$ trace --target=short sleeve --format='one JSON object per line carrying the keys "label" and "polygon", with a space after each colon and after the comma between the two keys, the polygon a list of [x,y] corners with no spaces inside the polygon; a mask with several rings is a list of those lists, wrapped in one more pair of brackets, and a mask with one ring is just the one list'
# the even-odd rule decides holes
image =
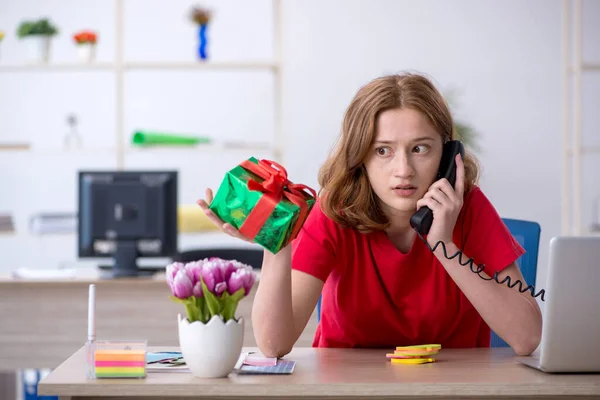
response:
{"label": "short sleeve", "polygon": [[321,209],[319,201],[313,207],[302,228],[292,243],[292,269],[298,270],[311,275],[325,282],[335,265],[336,259],[336,244],[339,234],[336,223],[325,215]]}
{"label": "short sleeve", "polygon": [[485,264],[484,272],[491,277],[516,261],[525,251],[521,245],[516,241],[489,200],[479,188],[475,186],[466,197],[463,206],[463,217],[458,219],[457,223],[461,223],[461,239],[455,242],[466,256],[473,258],[475,263],[474,268],[479,265]]}

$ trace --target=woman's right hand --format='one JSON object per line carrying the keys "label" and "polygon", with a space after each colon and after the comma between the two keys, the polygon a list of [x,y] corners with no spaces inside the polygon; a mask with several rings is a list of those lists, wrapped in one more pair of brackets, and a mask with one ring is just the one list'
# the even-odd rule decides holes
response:
{"label": "woman's right hand", "polygon": [[212,223],[225,233],[233,237],[243,240],[247,242],[252,242],[254,241],[245,236],[240,233],[235,227],[228,223],[226,223],[217,216],[213,211],[209,209],[209,205],[213,199],[213,193],[209,187],[205,192],[205,199],[201,199],[196,202],[202,209],[205,214]]}

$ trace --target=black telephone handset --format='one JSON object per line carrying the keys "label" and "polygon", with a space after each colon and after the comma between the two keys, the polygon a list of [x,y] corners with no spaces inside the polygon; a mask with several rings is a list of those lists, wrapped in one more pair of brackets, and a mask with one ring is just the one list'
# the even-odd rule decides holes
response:
{"label": "black telephone handset", "polygon": [[[457,154],[460,154],[464,160],[464,146],[460,141],[456,140],[446,141],[443,148],[443,152],[436,180],[446,178],[454,188],[456,177],[456,166],[455,159]],[[421,234],[424,235],[428,233],[433,221],[433,212],[428,206],[421,207],[411,218],[410,221],[411,226]]]}
{"label": "black telephone handset", "polygon": [[[451,259],[458,257],[458,261],[462,266],[467,266],[481,278],[487,281],[492,280],[500,284],[505,284],[509,287],[512,288],[518,285],[518,290],[522,293],[529,291],[534,298],[540,296],[542,301],[545,301],[545,290],[543,289],[536,293],[534,286],[528,285],[523,289],[523,283],[519,280],[512,281],[511,277],[507,276],[500,280],[497,270],[492,277],[482,274],[485,268],[485,264],[475,265],[473,258],[463,261],[463,254],[460,249],[453,255],[448,254],[445,244],[441,241],[431,246],[422,235],[426,235],[429,231],[433,221],[433,211],[429,208],[425,206],[419,209],[410,219],[410,224],[417,232],[417,234],[426,245],[430,251],[434,252],[438,246],[442,247],[444,258]],[[464,160],[464,147],[462,143],[457,140],[445,142],[436,181],[445,177],[454,188],[456,177],[456,167],[455,158],[459,153]]]}

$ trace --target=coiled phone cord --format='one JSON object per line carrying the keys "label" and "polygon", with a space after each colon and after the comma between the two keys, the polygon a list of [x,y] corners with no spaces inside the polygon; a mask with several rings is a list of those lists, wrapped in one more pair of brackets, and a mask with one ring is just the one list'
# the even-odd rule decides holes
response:
{"label": "coiled phone cord", "polygon": [[439,245],[441,245],[445,258],[452,260],[458,256],[459,263],[463,266],[469,266],[470,270],[475,273],[484,280],[489,281],[493,280],[499,284],[505,284],[511,289],[518,285],[518,290],[522,293],[529,291],[531,295],[535,298],[539,296],[542,301],[545,301],[545,290],[543,289],[536,294],[535,293],[535,289],[533,285],[529,285],[523,289],[523,283],[519,280],[517,280],[513,283],[509,275],[500,281],[498,271],[496,271],[492,277],[488,277],[481,274],[485,268],[485,264],[481,264],[475,267],[474,259],[470,258],[464,263],[463,258],[464,254],[459,250],[451,256],[449,256],[444,242],[439,241],[432,247],[417,230],[417,234],[422,241],[426,244],[430,251],[435,252]]}

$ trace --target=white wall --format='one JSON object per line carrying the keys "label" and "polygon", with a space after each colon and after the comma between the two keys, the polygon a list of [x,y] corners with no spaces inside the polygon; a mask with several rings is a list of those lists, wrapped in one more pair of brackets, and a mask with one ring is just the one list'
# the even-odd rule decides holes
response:
{"label": "white wall", "polygon": [[[481,134],[483,175],[481,185],[502,216],[539,221],[542,226],[538,284],[544,287],[548,239],[560,233],[560,198],[562,114],[561,69],[561,2],[557,0],[473,0],[420,2],[392,0],[283,0],[283,126],[285,134],[285,164],[292,180],[316,186],[316,174],[338,132],[344,110],[358,87],[377,75],[408,69],[429,73],[443,91],[458,90],[461,94],[457,115],[471,122]],[[128,86],[126,132],[142,124],[164,129],[215,132],[221,136],[270,138],[271,78],[261,73],[233,74],[230,81],[220,73],[210,74],[170,72],[135,73]],[[56,143],[67,128],[63,121],[67,112],[75,109],[81,116],[86,142],[111,147],[114,143],[113,87],[109,73],[86,74],[0,74],[0,139],[29,135],[41,143]],[[112,166],[109,155],[70,156],[57,162],[49,156],[17,154],[0,154],[0,183],[12,188],[1,192],[0,209],[18,210],[19,228],[24,228],[27,215],[40,210],[72,209],[75,203],[71,172],[79,166]],[[193,2],[180,0],[170,2],[126,0],[126,58],[132,60],[193,60],[193,30],[185,25],[185,12]],[[213,32],[214,59],[270,59],[273,42],[269,2],[213,1],[221,17]],[[88,1],[86,11],[78,1],[5,0],[0,3],[0,29],[12,32],[21,17],[48,13],[67,31],[86,25],[101,30],[100,60],[113,60],[113,2]],[[130,166],[180,167],[185,181],[181,202],[190,203],[203,194],[203,184],[217,185],[225,168],[239,160],[241,154],[189,156],[165,153],[159,156],[135,154],[128,158]],[[75,259],[72,239],[39,239],[23,240],[0,238],[0,250],[6,260],[0,267],[9,270],[18,260]],[[584,143],[599,145],[597,108],[600,104],[600,74],[587,73],[584,79]],[[584,0],[584,58],[600,63],[600,3]],[[598,156],[586,156],[584,217],[589,224],[592,196],[600,196],[600,184],[590,176],[600,165]],[[19,60],[21,49],[15,39],[7,37],[1,45],[1,62]],[[54,190],[38,174],[55,164],[60,172],[61,190]],[[63,61],[73,57],[73,47],[64,36],[55,56]],[[213,106],[194,102],[220,95]],[[249,113],[242,99],[254,107]],[[243,114],[245,124],[235,124]],[[44,100],[51,91],[52,101]],[[201,239],[190,238],[188,245]]]}
{"label": "white wall", "polygon": [[[537,221],[542,227],[538,276],[539,289],[545,287],[548,245],[550,238],[561,233],[560,201],[562,113],[561,72],[561,1],[531,1],[431,1],[421,2],[385,0],[369,2],[341,1],[286,1],[285,72],[285,124],[289,135],[288,148],[296,150],[288,156],[288,167],[301,180],[316,185],[317,161],[323,159],[339,128],[343,112],[358,87],[376,75],[408,69],[414,69],[430,74],[443,91],[457,90],[462,94],[457,115],[473,124],[479,132],[483,149],[479,155],[483,170],[481,186],[502,216]],[[599,144],[597,108],[600,104],[600,73],[586,73],[585,84],[584,144]],[[585,1],[584,6],[584,55],[586,60],[600,62],[600,2]],[[600,196],[600,183],[590,175],[598,171],[600,157],[586,156],[584,211],[585,221],[590,221],[591,194]],[[325,144],[319,148],[314,143]]]}

